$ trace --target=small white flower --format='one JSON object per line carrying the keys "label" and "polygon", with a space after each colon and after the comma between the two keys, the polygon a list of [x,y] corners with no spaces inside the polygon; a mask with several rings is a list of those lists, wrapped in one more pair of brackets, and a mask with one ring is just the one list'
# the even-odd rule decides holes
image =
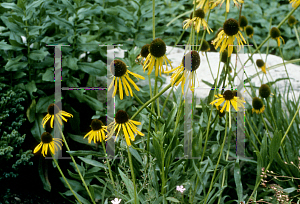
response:
{"label": "small white flower", "polygon": [[121,201],[121,199],[116,198],[110,202],[112,202],[112,204],[119,204]]}
{"label": "small white flower", "polygon": [[182,193],[186,190],[183,186],[182,184],[181,186],[177,186],[176,189],[176,190],[181,192]]}

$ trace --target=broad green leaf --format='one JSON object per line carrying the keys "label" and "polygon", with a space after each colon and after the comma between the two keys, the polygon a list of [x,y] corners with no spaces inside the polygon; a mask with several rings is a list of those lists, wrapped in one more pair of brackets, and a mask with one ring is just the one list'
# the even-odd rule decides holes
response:
{"label": "broad green leaf", "polygon": [[38,50],[32,50],[31,52],[30,50],[29,58],[33,60],[40,61],[42,61],[49,53],[48,51]]}
{"label": "broad green leaf", "polygon": [[40,114],[39,113],[35,119],[33,127],[31,128],[31,132],[33,136],[36,140],[38,142],[42,141],[41,140],[41,136],[45,131],[42,125],[42,122],[43,116]]}
{"label": "broad green leaf", "polygon": [[19,51],[25,49],[25,47],[21,47],[13,46],[6,43],[8,42],[4,42],[4,41],[3,39],[0,43],[1,50],[10,50]]}
{"label": "broad green leaf", "polygon": [[2,15],[1,17],[0,17],[3,22],[9,30],[19,35],[20,36],[26,36],[26,33],[24,29],[22,28],[17,24],[13,22],[10,22],[11,17],[6,17]]}
{"label": "broad green leaf", "polygon": [[10,9],[11,9],[20,15],[24,15],[22,9],[19,7],[14,3],[1,3],[0,5],[5,8]]}
{"label": "broad green leaf", "polygon": [[73,70],[78,70],[78,64],[77,66],[78,59],[71,56],[65,56],[67,57],[63,60],[62,61],[62,67],[67,67]]}
{"label": "broad green leaf", "polygon": [[35,120],[36,106],[36,101],[37,100],[33,99],[31,104],[30,107],[29,106],[26,112],[26,115],[30,123],[31,123]]}
{"label": "broad green leaf", "polygon": [[65,19],[58,16],[54,14],[48,14],[51,20],[55,22],[54,23],[66,29],[73,29],[73,24],[68,21]]}
{"label": "broad green leaf", "polygon": [[53,82],[54,80],[54,69],[52,68],[48,68],[44,74],[42,76],[42,80],[45,81],[49,81]]}
{"label": "broad green leaf", "polygon": [[69,14],[72,14],[76,13],[75,9],[71,2],[67,0],[62,0],[62,3],[65,5],[69,12]]}
{"label": "broad green leaf", "polygon": [[47,112],[48,106],[52,103],[54,103],[54,93],[53,95],[41,98],[39,98],[39,99],[36,106],[36,113],[43,113]]}
{"label": "broad green leaf", "polygon": [[14,59],[9,59],[5,66],[5,70],[8,71],[19,71],[26,67],[28,64],[28,62],[18,62],[22,59],[23,55],[20,55]]}
{"label": "broad green leaf", "polygon": [[100,167],[106,169],[108,169],[105,165],[95,160],[82,157],[79,156],[77,157],[86,163],[89,164],[93,166]]}
{"label": "broad green leaf", "polygon": [[97,61],[92,63],[82,62],[78,62],[78,68],[82,71],[91,75],[103,76],[107,74],[107,69],[105,63],[100,60]]}
{"label": "broad green leaf", "polygon": [[130,149],[130,153],[142,164],[143,164],[142,159],[137,150],[136,150],[132,148],[128,148]]}
{"label": "broad green leaf", "polygon": [[89,107],[96,111],[102,111],[103,109],[103,104],[98,100],[92,97],[87,95],[83,95],[83,96],[85,103],[86,103],[90,106]]}
{"label": "broad green leaf", "polygon": [[34,80],[32,80],[32,81],[27,83],[25,86],[26,91],[30,94],[31,98],[35,98],[36,97],[32,95],[32,93],[37,91],[36,85]]}

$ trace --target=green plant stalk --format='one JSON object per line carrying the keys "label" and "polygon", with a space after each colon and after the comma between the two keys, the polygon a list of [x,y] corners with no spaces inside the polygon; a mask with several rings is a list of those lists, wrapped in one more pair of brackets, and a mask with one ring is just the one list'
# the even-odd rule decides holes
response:
{"label": "green plant stalk", "polygon": [[161,141],[161,148],[160,146],[161,150],[162,164],[161,174],[162,184],[161,189],[161,193],[163,197],[163,200],[165,200],[165,191],[164,193],[165,187],[165,182],[166,184],[165,178],[164,163],[165,157],[163,149],[163,141]]}
{"label": "green plant stalk", "polygon": [[115,189],[115,185],[114,180],[112,174],[111,167],[108,159],[106,153],[106,149],[104,143],[105,141],[100,142],[102,143],[102,145],[105,155],[109,170],[110,178],[112,182],[113,186],[114,190]]}
{"label": "green plant stalk", "polygon": [[[154,101],[161,95],[165,92],[172,86],[172,81],[171,83],[164,88],[164,89],[154,96],[141,107],[131,118],[132,121],[144,108],[152,102]],[[178,77],[178,81],[181,78],[182,74]],[[176,79],[175,84],[177,81]]]}
{"label": "green plant stalk", "polygon": [[153,6],[152,10],[153,10],[152,14],[152,18],[153,32],[153,41],[155,38],[155,0],[152,0],[152,8]]}
{"label": "green plant stalk", "polygon": [[58,163],[53,155],[51,151],[50,152],[52,157],[58,169],[64,180],[74,196],[79,202],[80,204],[81,202],[74,192],[68,181],[66,179]]}
{"label": "green plant stalk", "polygon": [[[267,106],[271,114],[273,121],[275,125],[276,130],[278,128],[277,125],[275,118],[272,111],[271,110],[269,102],[269,96],[266,100],[267,102]],[[265,113],[265,115],[266,115],[266,114]]]}
{"label": "green plant stalk", "polygon": [[207,191],[207,196],[205,198],[204,202],[205,204],[207,200],[210,192],[212,188],[213,181],[215,177],[216,172],[221,158],[223,151],[223,149],[224,147],[227,134],[228,117],[228,113],[226,113],[226,117],[227,115],[226,120],[225,129],[225,133],[222,145],[220,152],[220,154],[217,162],[216,167],[214,171],[214,172],[210,185],[208,192]]}
{"label": "green plant stalk", "polygon": [[131,172],[132,179],[134,187],[134,203],[137,204],[137,200],[136,189],[135,178],[134,171],[132,163],[132,159],[131,154],[129,148],[130,147],[126,145],[127,147],[129,160]]}
{"label": "green plant stalk", "polygon": [[260,114],[261,118],[261,119],[263,122],[268,134],[268,136],[271,142],[273,140],[271,139],[269,131],[264,119],[262,115],[263,114]]}
{"label": "green plant stalk", "polygon": [[[79,169],[78,168],[77,164],[73,156],[70,154],[72,160],[74,164],[81,179],[86,189],[86,190],[90,197],[91,201],[95,204],[96,204],[86,184]],[[68,151],[71,151],[68,145],[64,135],[61,129],[59,124],[58,123],[56,119],[55,121],[56,123],[58,128],[59,128],[62,138],[65,144]]]}
{"label": "green plant stalk", "polygon": [[[171,90],[168,94],[168,95],[164,103],[161,113],[162,116],[164,111],[167,101],[168,102],[171,92]],[[172,89],[173,91],[173,86]]]}
{"label": "green plant stalk", "polygon": [[[162,123],[164,123],[164,121],[160,118],[159,118],[158,117],[155,112],[153,112],[150,108],[146,107],[146,108],[150,113],[151,111],[151,114],[155,116],[157,118],[158,118],[158,120]],[[133,95],[139,104],[140,103],[142,106],[144,104],[133,91]]]}
{"label": "green plant stalk", "polygon": [[[225,160],[228,161],[229,154],[230,150],[230,145],[231,135],[230,133],[228,140],[228,148]],[[221,189],[224,185],[225,179],[225,173],[226,169],[223,170],[222,180]],[[222,192],[221,192],[218,200],[218,204],[220,203],[222,196]]]}
{"label": "green plant stalk", "polygon": [[299,45],[300,47],[300,39],[298,33],[298,32],[295,25],[293,26],[296,37]]}
{"label": "green plant stalk", "polygon": [[283,62],[285,69],[287,75],[290,83],[291,88],[293,92],[294,100],[296,103],[296,99],[294,91],[292,84],[290,80],[289,74],[288,74],[284,60],[284,59],[280,46],[279,48],[280,54],[283,61]]}
{"label": "green plant stalk", "polygon": [[[203,151],[199,165],[203,160],[204,158],[204,154],[206,149],[208,138],[208,134],[210,126],[211,118],[213,109],[212,107],[210,113],[207,126],[206,131],[206,137],[204,146]],[[197,175],[197,179],[195,189],[193,194],[192,201],[194,201],[195,193],[196,195],[196,191],[198,184],[199,178]],[[214,87],[216,87],[217,82],[219,78],[220,66],[221,61],[219,61],[218,71],[217,78],[215,82]],[[212,95],[215,95],[216,89],[214,89],[214,94]],[[203,145],[201,144],[200,144],[201,146]]]}

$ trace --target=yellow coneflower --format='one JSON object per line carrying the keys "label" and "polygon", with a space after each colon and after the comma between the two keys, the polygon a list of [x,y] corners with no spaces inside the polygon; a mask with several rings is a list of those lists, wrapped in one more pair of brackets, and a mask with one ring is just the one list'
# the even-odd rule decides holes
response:
{"label": "yellow coneflower", "polygon": [[92,130],[85,135],[84,138],[88,137],[88,141],[90,144],[93,139],[94,143],[99,142],[105,141],[105,130],[107,133],[107,127],[103,125],[102,121],[97,119],[93,119],[91,123],[91,128]]}
{"label": "yellow coneflower", "polygon": [[162,39],[158,38],[151,42],[149,49],[149,53],[144,63],[143,67],[144,71],[147,69],[148,69],[148,75],[150,75],[153,69],[154,65],[156,65],[155,68],[155,76],[157,77],[159,71],[160,77],[162,71],[164,72],[163,68],[163,64],[164,62],[166,66],[166,70],[168,70],[167,65],[167,61],[170,65],[172,69],[172,67],[171,63],[165,54],[166,52],[166,45]]}
{"label": "yellow coneflower", "polygon": [[54,156],[57,149],[57,145],[58,146],[60,150],[62,145],[62,140],[57,138],[53,138],[51,134],[47,132],[44,132],[41,136],[41,141],[35,148],[33,152],[34,153],[38,152],[42,147],[42,153],[44,157],[46,157],[48,153],[48,149],[50,148],[50,150]]}
{"label": "yellow coneflower", "polygon": [[261,68],[264,73],[266,74],[266,67],[267,67],[263,60],[259,59],[256,60],[256,65],[260,68]]}
{"label": "yellow coneflower", "polygon": [[59,107],[53,103],[48,106],[47,115],[43,118],[42,122],[43,126],[43,129],[45,125],[49,119],[51,119],[50,123],[52,129],[53,127],[54,117],[56,117],[61,126],[62,124],[62,122],[61,117],[66,123],[67,121],[67,119],[63,116],[72,117],[73,117],[73,115],[62,110],[59,110]]}
{"label": "yellow coneflower", "polygon": [[270,34],[271,38],[277,40],[277,43],[279,47],[280,45],[280,39],[282,39],[283,43],[284,44],[285,44],[284,40],[281,36],[280,30],[276,27],[272,27],[270,31]]}
{"label": "yellow coneflower", "polygon": [[[211,9],[212,9],[221,3],[220,8],[221,6],[224,2],[226,0],[215,0],[215,2],[212,6]],[[239,2],[240,3],[244,3],[244,1],[242,0],[233,0],[234,4],[238,7],[241,6],[237,3]],[[230,0],[227,0],[226,3],[227,3],[226,6],[226,11],[228,14],[230,7]]]}
{"label": "yellow coneflower", "polygon": [[213,46],[214,45],[216,44],[215,49],[216,49],[220,46],[221,42],[222,44],[220,51],[221,52],[222,52],[228,47],[228,57],[230,57],[232,53],[233,49],[233,46],[229,46],[228,45],[233,45],[233,43],[235,39],[236,38],[238,42],[238,51],[240,50],[241,46],[243,47],[244,43],[243,45],[242,39],[246,45],[246,42],[241,33],[239,30],[238,22],[234,19],[230,18],[231,19],[226,20],[223,25],[223,30],[220,31],[217,37],[213,42]]}
{"label": "yellow coneflower", "polygon": [[292,3],[292,7],[295,8],[299,6],[300,4],[300,0],[290,0],[289,4],[290,3]]}
{"label": "yellow coneflower", "polygon": [[[145,60],[149,53],[149,50],[150,44],[148,44],[144,45],[141,49],[141,52],[140,53],[137,57],[135,61],[137,64],[141,64],[142,65],[144,64],[144,60]],[[141,58],[141,61],[138,60]]]}
{"label": "yellow coneflower", "polygon": [[195,11],[194,18],[193,17],[193,11],[190,16],[190,19],[183,21],[184,27],[183,25],[183,29],[186,29],[193,24],[196,29],[197,33],[199,33],[201,26],[202,25],[207,31],[210,35],[210,31],[213,32],[213,31],[208,25],[204,18],[205,17],[205,13],[203,9],[200,8]]}
{"label": "yellow coneflower", "polygon": [[219,117],[224,117],[225,113],[223,110],[223,112],[219,111],[222,109],[222,106],[216,106],[216,108],[218,112]]}
{"label": "yellow coneflower", "polygon": [[[196,0],[197,5],[196,8],[200,8],[204,9],[204,11],[205,13],[209,10],[209,6],[214,2],[212,0]],[[204,8],[203,8],[203,4],[204,6]],[[193,3],[194,5],[194,0]],[[204,2],[206,1],[206,3]],[[205,6],[204,4],[205,3]]]}
{"label": "yellow coneflower", "polygon": [[217,98],[219,98],[210,103],[211,105],[215,104],[216,106],[220,106],[225,100],[225,103],[220,112],[223,113],[223,111],[226,107],[226,111],[229,112],[230,110],[230,102],[236,111],[240,110],[237,108],[240,107],[244,107],[243,102],[244,104],[244,100],[242,100],[238,97],[235,96],[236,94],[230,90],[226,90],[223,95],[219,94],[214,96]]}
{"label": "yellow coneflower", "polygon": [[117,59],[113,61],[110,66],[111,72],[114,76],[112,81],[108,89],[108,91],[112,88],[113,84],[115,84],[114,91],[112,96],[113,98],[116,94],[118,87],[118,80],[119,82],[119,87],[120,99],[123,100],[123,93],[122,82],[124,87],[126,95],[129,96],[128,90],[130,91],[130,95],[133,96],[131,87],[127,81],[127,80],[134,86],[137,91],[139,91],[139,88],[129,76],[128,73],[129,73],[137,78],[144,79],[145,79],[143,76],[136,74],[128,70],[126,64],[122,61],[118,59]]}
{"label": "yellow coneflower", "polygon": [[[175,71],[175,72],[171,77],[172,87],[176,81],[176,84],[174,85],[178,86],[181,81],[182,93],[184,93],[184,85],[187,78],[188,78],[189,82],[189,86],[192,92],[194,92],[194,86],[195,84],[194,79],[195,74],[196,76],[196,71],[198,68],[200,64],[200,57],[197,51],[191,51],[190,55],[191,57],[191,67],[186,68],[185,65],[185,58],[189,59],[189,54],[186,54],[183,58],[181,64],[177,67],[169,71],[164,72],[167,73],[169,73]],[[177,81],[178,78],[183,71],[183,74],[179,80]],[[186,74],[186,78],[185,76]]]}
{"label": "yellow coneflower", "polygon": [[[141,122],[134,121],[130,119],[129,118],[128,114],[124,111],[122,110],[120,110],[116,113],[114,122],[110,123],[107,128],[108,128],[109,132],[107,136],[107,137],[106,141],[111,138],[116,129],[118,129],[115,140],[116,140],[119,133],[122,128],[123,133],[125,137],[126,142],[128,146],[132,146],[131,145],[130,139],[131,141],[135,141],[134,133],[135,134],[136,133],[139,135],[144,136],[144,134],[140,132],[136,126],[134,125],[141,125]],[[115,125],[116,125],[114,128],[112,127]]]}
{"label": "yellow coneflower", "polygon": [[252,113],[255,112],[258,114],[263,113],[265,109],[265,105],[264,107],[262,100],[260,98],[256,97],[254,97],[252,101],[252,107],[253,105],[252,112]]}

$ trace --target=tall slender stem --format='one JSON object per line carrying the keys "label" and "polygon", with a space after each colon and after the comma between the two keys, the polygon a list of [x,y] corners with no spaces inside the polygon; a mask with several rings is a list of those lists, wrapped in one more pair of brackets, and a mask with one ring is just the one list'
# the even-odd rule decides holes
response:
{"label": "tall slender stem", "polygon": [[134,203],[137,204],[137,200],[136,189],[135,178],[134,171],[133,167],[131,154],[129,148],[129,146],[127,146],[129,160],[131,172],[133,182],[134,188]]}

